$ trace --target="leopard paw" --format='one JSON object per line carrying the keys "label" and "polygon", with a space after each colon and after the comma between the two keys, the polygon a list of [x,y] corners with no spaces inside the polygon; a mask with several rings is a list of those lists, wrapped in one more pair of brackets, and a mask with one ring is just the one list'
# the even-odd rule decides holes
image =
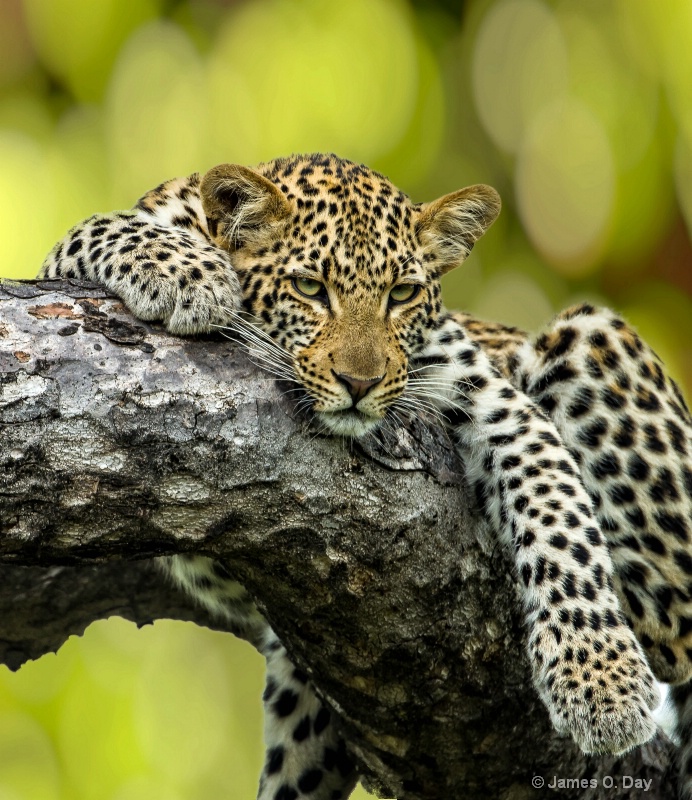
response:
{"label": "leopard paw", "polygon": [[622,753],[648,741],[655,735],[656,727],[651,712],[659,703],[658,687],[641,648],[629,627],[612,611],[605,610],[601,619],[608,624],[596,631],[581,625],[577,631],[562,630],[556,643],[555,626],[545,628],[535,627],[529,650],[537,667],[536,686],[549,712],[553,725],[558,732],[570,735],[585,753]]}
{"label": "leopard paw", "polygon": [[585,754],[621,754],[652,739],[656,732],[656,724],[651,715],[647,699],[640,694],[616,696],[611,692],[596,691],[590,686],[584,686],[579,690],[571,690],[571,696],[560,699],[559,693],[555,693],[557,700],[549,709],[554,727],[561,733],[570,735]]}
{"label": "leopard paw", "polygon": [[95,280],[117,295],[137,318],[146,321],[161,321],[171,333],[182,335],[207,332],[217,327],[228,325],[236,316],[241,304],[242,290],[228,253],[208,241],[199,233],[161,225],[133,212],[115,212],[92,216],[73,228],[53,249],[44,262],[40,275],[47,278],[64,277]]}
{"label": "leopard paw", "polygon": [[[158,259],[155,244],[149,243],[146,259],[124,264],[128,280],[112,281],[112,286],[134,315],[141,319],[162,322],[169,332],[179,335],[203,333],[228,325],[234,318],[240,307],[242,294],[238,279],[225,253],[215,248],[200,246],[186,252],[182,258],[163,250],[168,259],[164,264]],[[122,270],[122,266],[116,265],[115,274]]]}
{"label": "leopard paw", "polygon": [[575,670],[572,665],[559,667],[560,674],[554,674],[554,680],[548,680],[548,692],[544,695],[554,727],[561,733],[569,734],[585,753],[594,754],[602,753],[621,754],[650,740],[656,733],[656,724],[650,712],[660,703],[658,689],[646,663],[638,652],[631,652],[607,664],[607,657],[615,658],[616,648],[610,648],[602,658]]}

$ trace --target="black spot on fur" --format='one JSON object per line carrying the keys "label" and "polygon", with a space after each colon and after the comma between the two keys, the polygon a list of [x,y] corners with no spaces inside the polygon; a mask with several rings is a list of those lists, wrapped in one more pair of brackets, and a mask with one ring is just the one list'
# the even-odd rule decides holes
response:
{"label": "black spot on fur", "polygon": [[573,419],[577,419],[590,411],[593,405],[594,399],[593,391],[587,387],[583,387],[578,390],[576,398],[568,407],[567,410],[568,415]]}
{"label": "black spot on fur", "polygon": [[298,787],[302,793],[308,794],[314,791],[320,784],[324,775],[320,769],[310,769],[302,773],[298,781]]}
{"label": "black spot on fur", "polygon": [[287,784],[281,786],[274,796],[274,800],[297,800],[298,796],[298,792]]}
{"label": "black spot on fur", "polygon": [[618,475],[620,471],[620,464],[616,454],[612,452],[606,452],[598,458],[596,462],[591,467],[592,474],[597,478],[601,479],[607,476],[611,476]]}
{"label": "black spot on fur", "polygon": [[577,336],[577,332],[574,328],[566,327],[559,331],[557,342],[549,349],[545,353],[544,358],[547,360],[551,360],[561,356],[568,352],[571,348]]}
{"label": "black spot on fur", "polygon": [[683,518],[678,515],[665,512],[658,512],[654,515],[654,519],[661,529],[676,536],[681,542],[687,542],[689,538],[687,526]]}
{"label": "black spot on fur", "polygon": [[577,543],[572,546],[571,550],[571,554],[580,564],[584,565],[588,565],[591,559],[590,554],[588,550],[582,543]]}
{"label": "black spot on fur", "polygon": [[82,247],[82,239],[76,238],[71,241],[69,246],[67,250],[67,255],[72,256],[79,252]]}
{"label": "black spot on fur", "polygon": [[294,729],[293,734],[293,739],[298,742],[304,741],[311,734],[311,722],[310,717],[306,714]]}
{"label": "black spot on fur", "polygon": [[633,452],[628,459],[627,468],[627,474],[634,479],[642,482],[648,478],[650,470],[648,463],[637,453]]}
{"label": "black spot on fur", "polygon": [[280,771],[283,765],[284,757],[284,747],[280,745],[269,749],[267,756],[267,762],[266,771],[268,775],[274,774]]}
{"label": "black spot on fur", "polygon": [[541,393],[556,383],[563,382],[570,380],[577,376],[572,368],[565,364],[557,364],[542,375],[540,379],[533,385],[533,392]]}
{"label": "black spot on fur", "polygon": [[277,716],[282,717],[289,716],[296,708],[298,700],[298,695],[290,689],[284,689],[281,693],[274,704],[273,708]]}

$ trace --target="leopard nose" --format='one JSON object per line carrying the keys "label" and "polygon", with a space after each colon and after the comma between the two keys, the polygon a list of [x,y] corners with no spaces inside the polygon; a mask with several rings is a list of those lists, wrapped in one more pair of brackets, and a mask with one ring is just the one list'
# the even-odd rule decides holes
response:
{"label": "leopard nose", "polygon": [[346,374],[342,373],[333,372],[336,379],[346,387],[352,399],[354,407],[359,401],[365,397],[370,390],[384,379],[384,375],[367,379],[356,378]]}

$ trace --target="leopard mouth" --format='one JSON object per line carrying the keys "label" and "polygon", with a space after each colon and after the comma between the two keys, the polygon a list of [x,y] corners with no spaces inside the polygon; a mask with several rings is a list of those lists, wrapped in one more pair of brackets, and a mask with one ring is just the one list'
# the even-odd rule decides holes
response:
{"label": "leopard mouth", "polygon": [[351,407],[352,408],[336,411],[323,411],[315,412],[318,420],[334,435],[359,438],[373,431],[382,421],[380,417],[371,416]]}

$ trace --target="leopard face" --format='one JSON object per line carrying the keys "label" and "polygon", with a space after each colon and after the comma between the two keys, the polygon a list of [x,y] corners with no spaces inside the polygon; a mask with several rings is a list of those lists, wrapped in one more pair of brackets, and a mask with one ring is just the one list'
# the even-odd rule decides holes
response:
{"label": "leopard face", "polygon": [[291,377],[307,392],[307,403],[327,430],[342,435],[360,436],[376,427],[406,390],[410,358],[424,346],[440,312],[440,276],[462,261],[499,212],[499,197],[489,186],[473,186],[427,204],[416,204],[380,174],[349,161],[319,154],[281,159],[259,165],[255,170],[235,165],[216,166],[202,179],[201,196],[210,234],[215,243],[230,252],[241,283],[245,316],[265,334],[256,345],[283,377]]}

